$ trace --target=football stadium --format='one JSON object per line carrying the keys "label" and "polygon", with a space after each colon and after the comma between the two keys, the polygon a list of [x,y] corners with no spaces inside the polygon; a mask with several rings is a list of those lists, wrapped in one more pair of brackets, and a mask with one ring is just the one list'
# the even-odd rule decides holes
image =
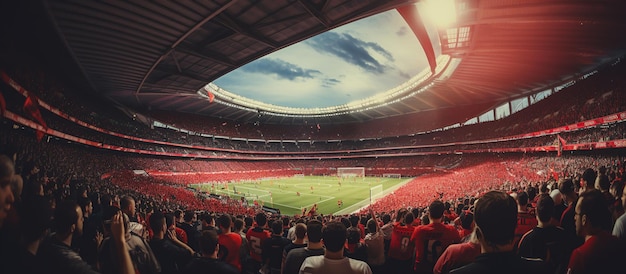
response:
{"label": "football stadium", "polygon": [[626,195],[624,189],[626,154],[626,1],[617,0],[593,1],[521,0],[316,0],[116,1],[37,0],[0,3],[0,273],[448,273],[626,273],[620,259],[626,257]]}

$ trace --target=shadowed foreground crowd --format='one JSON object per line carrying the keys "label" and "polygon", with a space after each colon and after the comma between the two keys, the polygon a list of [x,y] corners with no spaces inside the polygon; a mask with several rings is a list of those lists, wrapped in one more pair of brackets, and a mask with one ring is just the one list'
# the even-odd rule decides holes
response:
{"label": "shadowed foreground crowd", "polygon": [[11,155],[0,155],[0,273],[285,273],[597,273],[625,273],[626,269],[619,260],[625,256],[626,224],[623,167],[587,169],[575,180],[567,178],[539,185],[488,191],[470,199],[461,200],[456,208],[449,203],[436,199],[426,208],[403,208],[388,212],[332,216],[309,214],[289,217],[260,212],[254,215],[231,215],[225,212],[203,212],[148,206],[146,201],[117,193],[98,194],[94,186],[76,179],[52,182],[42,179],[36,166],[28,164],[17,171]]}

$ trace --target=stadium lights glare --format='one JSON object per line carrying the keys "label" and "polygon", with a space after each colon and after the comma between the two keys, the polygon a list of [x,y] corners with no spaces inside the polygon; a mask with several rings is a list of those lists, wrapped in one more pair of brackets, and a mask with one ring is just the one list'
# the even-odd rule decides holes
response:
{"label": "stadium lights glare", "polygon": [[423,12],[420,13],[427,18],[430,22],[434,24],[440,29],[445,29],[451,26],[456,23],[457,17],[455,4],[455,0],[428,0],[423,3]]}

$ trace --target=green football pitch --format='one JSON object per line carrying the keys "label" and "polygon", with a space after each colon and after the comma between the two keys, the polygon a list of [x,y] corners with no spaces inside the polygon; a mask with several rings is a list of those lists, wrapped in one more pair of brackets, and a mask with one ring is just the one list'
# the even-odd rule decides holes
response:
{"label": "green football pitch", "polygon": [[[228,185],[215,183],[195,184],[190,186],[204,192],[229,196],[237,200],[243,197],[251,204],[256,201],[261,205],[280,209],[281,214],[292,215],[301,213],[303,208],[309,209],[316,203],[318,208],[317,212],[325,214],[345,214],[350,213],[370,204],[371,200],[371,193],[374,193],[374,197],[381,197],[391,192],[411,180],[410,178],[383,178],[379,177],[347,178],[341,179],[337,177],[307,176],[302,177],[274,178],[248,182],[229,183]],[[342,206],[337,205],[339,200],[343,202]]]}

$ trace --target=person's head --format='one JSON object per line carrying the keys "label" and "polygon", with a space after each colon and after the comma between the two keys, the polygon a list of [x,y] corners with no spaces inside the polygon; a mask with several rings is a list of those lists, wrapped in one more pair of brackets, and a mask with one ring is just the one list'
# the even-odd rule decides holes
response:
{"label": "person's head", "polygon": [[462,211],[462,212],[459,217],[461,221],[461,225],[463,229],[471,229],[473,228],[474,220],[474,214],[468,210],[466,211]]}
{"label": "person's head", "polygon": [[[212,214],[208,212],[204,213],[203,213],[201,217],[202,223],[203,228],[215,226],[216,224],[215,216]],[[231,217],[229,216],[228,216],[229,218]],[[218,221],[219,223],[219,220]]]}
{"label": "person's head", "polygon": [[386,224],[390,222],[391,221],[391,217],[390,214],[385,214],[382,216],[382,220],[383,224]]}
{"label": "person's head", "polygon": [[351,214],[349,218],[350,226],[355,227],[357,227],[359,222],[359,215],[355,214]]}
{"label": "person's head", "polygon": [[429,206],[429,215],[430,219],[435,220],[441,219],[443,217],[444,209],[445,211],[444,203],[439,200],[434,200]]}
{"label": "person's head", "polygon": [[604,191],[608,191],[610,187],[610,182],[609,177],[603,174],[600,174],[596,177],[594,187],[599,190]]}
{"label": "person's head", "polygon": [[81,208],[79,207],[77,203],[71,200],[63,200],[58,202],[54,211],[54,228],[57,234],[65,238],[69,236],[74,235],[78,236],[82,235],[83,229],[83,216]]}
{"label": "person's head", "polygon": [[409,211],[413,214],[414,218],[418,218],[422,215],[421,212],[422,212],[420,208],[418,207],[414,207],[416,208],[413,208]]}
{"label": "person's head", "polygon": [[175,221],[180,223],[183,222],[183,211],[179,209],[175,210],[174,213]]}
{"label": "person's head", "polygon": [[165,213],[165,218],[166,226],[168,230],[175,229],[176,227],[175,217],[173,213],[167,213],[166,215]]}
{"label": "person's head", "polygon": [[624,186],[624,181],[619,180],[615,180],[611,185],[609,190],[613,197],[617,198],[615,199],[619,199],[622,197]]}
{"label": "person's head", "polygon": [[260,212],[258,213],[257,213],[255,217],[255,221],[259,227],[264,227],[267,223],[267,218],[265,214],[266,213]]}
{"label": "person's head", "polygon": [[197,220],[197,216],[195,212],[191,210],[187,210],[189,211],[185,211],[184,216],[184,222],[189,223],[195,222]]}
{"label": "person's head", "polygon": [[519,193],[518,192],[516,197],[515,198],[514,196],[515,200],[520,207],[526,207],[528,204],[529,198],[527,192],[523,191]]}
{"label": "person's head", "polygon": [[273,222],[271,227],[273,235],[282,235],[283,229],[282,222],[280,221],[276,221],[274,222]]}
{"label": "person's head", "polygon": [[343,248],[347,238],[347,230],[345,226],[341,222],[331,221],[326,224],[323,228],[322,233],[322,237],[324,245],[328,251],[335,252],[340,252]]}
{"label": "person's head", "polygon": [[476,227],[476,235],[481,244],[495,248],[506,245],[511,244],[514,238],[515,233],[515,229],[517,225],[517,205],[514,199],[505,193],[497,191],[490,191],[478,199],[474,211],[474,219]]}
{"label": "person's head", "polygon": [[581,179],[583,185],[586,189],[587,190],[593,189],[594,187],[596,177],[597,177],[595,172],[593,169],[589,168],[583,172]]}
{"label": "person's head", "polygon": [[2,225],[4,220],[8,216],[8,212],[10,211],[11,207],[15,200],[11,186],[15,171],[14,170],[14,165],[12,161],[8,156],[4,155],[0,155],[0,228]]}
{"label": "person's head", "polygon": [[369,233],[375,233],[377,230],[378,225],[375,219],[374,220],[373,218],[368,220],[366,226]]}
{"label": "person's head", "polygon": [[200,249],[201,253],[205,256],[216,257],[219,250],[218,240],[218,236],[216,231],[214,230],[203,230],[199,241]]}
{"label": "person's head", "polygon": [[536,217],[540,222],[545,223],[549,223],[554,213],[555,208],[554,210],[555,205],[553,199],[547,194],[540,194],[539,198],[537,202],[536,213]]}
{"label": "person's head", "polygon": [[567,197],[572,197],[576,192],[574,184],[572,179],[568,178],[563,178],[559,180],[558,187],[559,192],[563,195]]}
{"label": "person's head", "polygon": [[239,232],[243,231],[245,223],[244,222],[241,218],[238,218],[234,220],[234,231]]}
{"label": "person's head", "polygon": [[396,222],[402,222],[405,218],[405,217],[408,212],[409,211],[405,208],[400,208],[402,209],[399,209],[396,215]]}
{"label": "person's head", "polygon": [[611,213],[608,209],[605,198],[599,190],[593,189],[581,194],[575,209],[575,219],[577,235],[585,237],[584,236],[592,235],[601,230],[605,230],[610,231],[612,224]]}
{"label": "person's head", "polygon": [[414,219],[414,217],[412,213],[411,212],[407,212],[404,216],[404,224],[409,225],[413,223]]}
{"label": "person's head", "polygon": [[304,223],[297,223],[295,226],[295,233],[296,239],[303,239],[306,237],[307,227]]}
{"label": "person's head", "polygon": [[307,237],[309,242],[313,243],[317,243],[321,242],[322,238],[322,234],[323,226],[321,222],[320,221],[313,219],[315,220],[309,220],[306,225],[306,231]]}
{"label": "person's head", "polygon": [[254,223],[254,219],[252,217],[248,216],[247,215],[244,219],[245,228],[246,227],[252,227],[253,223]]}
{"label": "person's head", "polygon": [[157,211],[152,214],[149,219],[149,224],[155,235],[162,233],[160,232],[165,232],[167,229],[167,224],[165,215],[160,211]]}
{"label": "person's head", "polygon": [[227,233],[231,231],[232,219],[230,215],[226,213],[225,213],[218,217],[217,222],[217,223],[219,227],[222,231],[223,233]]}
{"label": "person's head", "polygon": [[360,242],[360,231],[358,228],[354,227],[351,227],[347,229],[347,236],[346,236],[348,245],[349,244],[356,244]]}
{"label": "person's head", "polygon": [[120,201],[120,207],[122,211],[123,212],[129,216],[135,216],[136,210],[136,206],[134,198],[130,196],[123,196]]}
{"label": "person's head", "polygon": [[550,197],[553,199],[555,206],[560,205],[563,203],[563,199],[561,194],[559,190],[557,189],[555,189],[550,192]]}
{"label": "person's head", "polygon": [[93,212],[93,207],[92,202],[89,198],[83,197],[78,197],[78,201],[77,201],[79,205],[80,206],[84,216],[89,217]]}

